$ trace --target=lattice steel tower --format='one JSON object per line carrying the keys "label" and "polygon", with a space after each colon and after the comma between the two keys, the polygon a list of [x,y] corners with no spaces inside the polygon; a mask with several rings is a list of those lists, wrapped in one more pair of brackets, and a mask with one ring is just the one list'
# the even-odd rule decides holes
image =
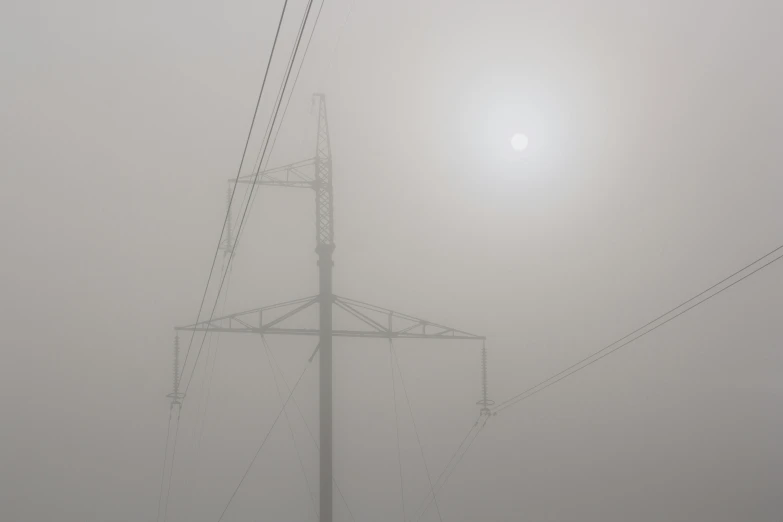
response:
{"label": "lattice steel tower", "polygon": [[[318,257],[319,295],[294,300],[236,313],[187,326],[177,327],[176,330],[246,333],[261,335],[282,335],[317,336],[319,341],[316,349],[319,355],[320,469],[319,476],[320,522],[333,522],[333,494],[332,451],[333,447],[332,402],[332,337],[355,337],[389,339],[457,339],[482,341],[486,338],[364,302],[334,295],[332,285],[334,241],[334,223],[332,162],[326,106],[324,94],[315,94],[318,104],[318,124],[316,150],[313,158],[238,178],[240,183],[314,190],[316,213],[316,252]],[[318,328],[286,326],[282,323],[316,305],[319,312]],[[333,312],[336,308],[344,312],[362,324],[362,328],[333,329]],[[486,352],[483,348],[482,398],[479,402],[482,415],[489,415],[486,381]],[[229,236],[228,248],[234,248]]]}

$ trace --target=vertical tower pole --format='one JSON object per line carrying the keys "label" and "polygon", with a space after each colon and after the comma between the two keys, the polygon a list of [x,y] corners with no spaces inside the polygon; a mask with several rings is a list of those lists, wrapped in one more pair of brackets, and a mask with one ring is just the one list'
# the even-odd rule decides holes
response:
{"label": "vertical tower pole", "polygon": [[487,367],[487,353],[486,344],[485,340],[482,344],[481,358],[482,368],[481,377],[482,399],[476,403],[481,406],[480,415],[484,415],[488,416],[492,414],[490,407],[496,403],[493,400],[489,399],[488,394]]}
{"label": "vertical tower pole", "polygon": [[315,163],[315,174],[316,232],[319,275],[319,320],[320,336],[319,341],[320,445],[320,484],[319,488],[320,504],[320,522],[333,522],[332,455],[333,440],[332,405],[332,305],[333,301],[332,282],[334,241],[333,226],[333,195],[331,155],[325,99],[324,94],[315,94],[319,102],[318,130]]}
{"label": "vertical tower pole", "polygon": [[172,392],[166,396],[171,399],[171,409],[172,411],[175,405],[181,407],[182,401],[185,395],[179,391],[181,376],[180,367],[180,347],[178,334],[176,334],[174,344],[173,373]]}

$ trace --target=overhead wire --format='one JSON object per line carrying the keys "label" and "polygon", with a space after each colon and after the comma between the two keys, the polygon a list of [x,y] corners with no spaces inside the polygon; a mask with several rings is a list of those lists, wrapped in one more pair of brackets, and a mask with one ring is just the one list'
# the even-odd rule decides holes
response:
{"label": "overhead wire", "polygon": [[[318,443],[308,423],[306,418],[303,413],[295,397],[292,400],[299,413],[299,414],[302,419],[309,434],[315,445],[316,449],[318,449]],[[285,379],[285,377],[275,357],[273,352],[270,347],[269,351],[272,361],[281,377],[284,386],[289,389],[288,385]]]}
{"label": "overhead wire", "polygon": [[167,425],[167,429],[165,443],[164,456],[161,477],[157,511],[157,520],[160,520],[161,505],[163,497],[164,486],[166,473],[166,467],[168,456],[168,451],[172,419],[173,407],[170,412]]}
{"label": "overhead wire", "polygon": [[264,446],[269,439],[269,437],[284,412],[286,407],[310,365],[308,361],[276,416],[272,424],[266,433],[254,455],[247,467],[243,475],[222,511],[220,516],[217,522],[221,522],[237,493],[241,487]]}
{"label": "overhead wire", "polygon": [[[782,256],[777,257],[734,282],[702,300],[683,310],[659,324],[622,344],[607,352],[607,350],[633,336],[670,314],[673,313],[687,304],[692,302],[721,284],[762,260],[776,251],[783,247],[783,244],[782,246],[759,259],[720,282],[714,285],[708,289],[676,307],[643,326],[635,330],[629,334],[621,338],[609,345],[594,353],[562,371],[556,374],[555,374],[534,386],[508,399],[493,409],[493,412],[498,412],[534,395],[554,384],[568,377],[592,364],[640,338],[646,335],[690,310],[712,298],[735,285],[759,271],[765,268],[771,264],[779,260]],[[437,507],[437,500],[436,498],[438,493],[446,483],[456,467],[462,460],[467,452],[486,424],[486,418],[480,426],[478,420],[471,428],[471,429],[463,440],[458,449],[449,461],[449,463],[439,477],[435,484],[438,484],[443,474],[451,463],[456,458],[454,465],[445,477],[445,478],[436,491],[433,485],[429,471],[427,471],[428,478],[430,481],[430,487],[432,495],[432,500],[427,504],[423,513],[425,513],[430,504],[434,501]],[[203,306],[205,302],[207,292],[215,265],[214,259],[207,282],[207,286],[205,289],[204,295],[202,298],[197,317],[197,323],[200,318]],[[247,212],[247,207],[252,207],[254,199],[257,195],[257,190],[254,195],[253,188],[254,184],[245,192],[248,196],[248,203],[245,207],[245,213]],[[241,485],[254,461],[258,455],[258,451],[248,469],[233,494],[235,494]],[[285,412],[285,406],[292,397],[294,389],[292,390],[285,402],[281,412],[285,414],[287,419],[288,417],[287,412]],[[191,334],[191,338],[185,359],[185,363],[187,363],[188,358],[195,333]],[[459,451],[469,438],[474,431],[475,432],[462,453],[457,457]],[[293,94],[293,88],[291,94],[289,97],[283,115],[283,119],[284,119]],[[280,126],[278,126],[270,153],[274,150],[274,144],[280,131]],[[399,368],[399,360],[397,360],[398,371],[400,372],[400,378],[403,383],[403,389],[405,389],[404,381],[402,378],[402,374]],[[398,447],[398,461],[400,452],[399,443],[399,426],[398,429],[397,439]],[[302,64],[304,61],[304,56],[299,66],[299,70],[296,77],[298,80],[299,72],[301,72]],[[242,165],[247,147],[247,142],[245,148],[245,152],[243,152],[242,161],[240,164],[240,173],[241,171]],[[308,430],[317,447],[317,443],[308,425]],[[396,390],[395,393],[395,417],[397,416],[396,405]],[[295,389],[302,377],[301,374],[294,387]],[[259,452],[266,441],[266,437],[259,448]],[[167,430],[167,450],[168,448],[169,433]],[[277,423],[280,416],[280,412],[274,422]],[[422,449],[422,456],[426,467],[426,460],[424,457]],[[269,157],[267,157],[265,165],[268,165],[269,161]],[[176,434],[175,437],[175,443],[174,450],[176,453]],[[164,477],[165,475],[165,454],[164,456]],[[281,91],[281,97],[285,87],[285,83]],[[394,382],[393,368],[392,366],[392,379]],[[189,379],[186,388],[186,392],[190,383]],[[261,163],[259,161],[259,166],[257,170],[260,170]],[[590,360],[599,355],[598,359]],[[244,223],[244,213],[241,221]],[[309,12],[309,7],[312,3],[312,0],[308,6],[308,10]],[[170,487],[170,483],[171,477],[169,477],[169,489]],[[220,518],[222,520],[225,509]],[[310,40],[308,40],[307,49],[309,46]],[[255,121],[255,112],[252,120]],[[256,106],[256,113],[258,109],[258,103]],[[234,186],[234,191],[236,191],[236,183]],[[218,291],[218,298],[220,294],[220,288]],[[280,390],[278,385],[278,394],[280,394]],[[405,390],[406,398],[407,400],[407,390]],[[419,445],[421,450],[421,443],[419,439]],[[401,466],[401,462],[400,465],[400,472],[402,475]],[[403,513],[404,511],[404,498],[403,500]],[[312,32],[309,39],[312,40]],[[242,227],[241,223],[239,230],[241,231]],[[263,148],[264,152],[266,152],[266,147]],[[277,378],[275,377],[276,386],[277,384]],[[411,410],[411,415],[413,419],[412,408]],[[296,84],[296,79],[294,82],[294,88]],[[274,124],[274,120],[272,120],[272,127]],[[394,357],[396,358],[396,353],[393,353]],[[408,401],[409,409],[410,407],[410,401]],[[160,509],[160,498],[159,500],[159,511]],[[313,27],[313,34],[316,28]],[[416,434],[418,440],[418,430]],[[222,237],[223,232],[221,232],[221,241]],[[163,482],[163,478],[162,476],[161,485]],[[323,8],[323,2],[320,7]],[[320,8],[318,13],[320,17]],[[277,35],[274,40],[277,41]],[[170,421],[169,426],[168,430],[170,430]],[[440,517],[440,511],[438,508],[439,515]],[[248,134],[248,142],[250,138]],[[268,137],[266,141],[268,145]],[[290,420],[289,422],[289,430],[290,428]],[[414,430],[415,428],[415,420],[414,422]],[[314,25],[317,24],[317,19]],[[210,321],[213,319],[210,316]],[[229,499],[229,504],[232,502]],[[270,56],[270,63],[271,61],[271,54]],[[251,125],[251,132],[252,130],[252,123]],[[217,251],[216,253],[215,259],[217,256]],[[222,287],[222,280],[221,282],[221,289]],[[184,364],[183,366],[183,373],[184,371]],[[234,495],[230,498],[233,499]],[[278,33],[279,31],[279,25],[278,27]],[[297,43],[297,49],[298,47],[298,41]],[[305,56],[307,52],[306,48]],[[259,96],[259,102],[260,100],[260,94]],[[279,109],[279,103],[278,105],[278,111]],[[232,194],[232,200],[233,198],[233,192]],[[213,316],[214,314],[214,308],[213,310]],[[202,342],[202,348],[203,346],[203,340]],[[584,363],[588,363],[581,366]],[[194,372],[195,370],[195,364],[194,366]],[[284,377],[283,382],[285,383]],[[225,279],[225,274],[223,278]],[[296,403],[295,398],[294,401]],[[226,507],[227,510],[228,505]]]}
{"label": "overhead wire", "polygon": [[[254,162],[253,172],[256,173],[262,170],[262,163],[264,163],[263,170],[267,167],[277,142],[277,139],[288,111],[289,106],[292,98],[304,63],[324,5],[325,0],[322,0],[314,22],[313,27],[304,51],[287,102],[281,118],[281,122],[278,126],[272,144],[269,155],[264,162],[262,155],[261,147]],[[250,200],[251,211],[259,191],[252,190],[255,183],[248,185],[243,196],[242,207]],[[265,130],[262,143],[267,140],[272,129],[272,120],[270,119]],[[276,103],[280,103],[284,95],[284,86],[282,83],[275,98]],[[295,62],[296,54],[293,48],[289,58],[289,68]],[[252,201],[250,199],[252,193]]]}
{"label": "overhead wire", "polygon": [[[284,407],[283,412],[289,432],[297,457],[311,503],[316,522],[318,522],[318,510],[315,499],[299,449],[295,436],[292,424],[286,409]],[[275,385],[280,402],[283,403],[283,396],[274,366],[271,361],[270,348],[265,336],[262,335],[261,337],[270,370],[272,373]]]}
{"label": "overhead wire", "polygon": [[417,519],[417,522],[426,514],[427,510],[431,504],[435,501],[437,496],[446,484],[451,475],[452,475],[467,453],[486,425],[489,418],[489,416],[485,414],[483,422],[477,429],[465,448],[459,456],[434,493],[422,512]]}
{"label": "overhead wire", "polygon": [[394,407],[396,436],[397,458],[399,471],[400,487],[400,491],[402,507],[403,522],[407,519],[405,508],[405,504],[404,485],[402,464],[400,444],[399,423],[399,418],[397,408],[396,387],[394,373],[394,361],[392,340],[389,338],[389,358],[392,386]]}
{"label": "overhead wire", "polygon": [[[250,205],[248,203],[244,208],[239,224],[234,242],[234,247],[229,253],[227,264],[227,268],[224,272],[217,292],[217,296],[208,320],[206,330],[194,362],[193,369],[187,381],[184,394],[187,394],[189,388],[193,378],[198,360],[203,350],[204,341],[219,301],[219,298],[232,262],[234,253],[239,244],[242,232]],[[306,24],[308,18],[312,7],[313,0],[309,0],[297,36],[294,48],[293,56],[295,57],[298,51]],[[252,460],[236,489],[234,491],[220,517],[221,521],[225,513],[251,468],[271,432],[271,428]],[[292,72],[293,60],[289,65],[285,74],[285,78],[283,83],[282,92],[285,92],[288,83]],[[281,103],[279,100],[274,110],[270,126],[273,129],[279,113]],[[258,178],[259,171],[256,171],[254,179],[250,189],[250,200],[252,200],[252,194]],[[265,156],[269,143],[268,137],[263,146],[262,158]],[[282,409],[274,421],[273,428],[283,411]],[[232,199],[236,189],[236,182],[235,184]],[[301,375],[294,388],[298,385]],[[282,14],[281,16],[280,25],[282,24]],[[283,12],[284,13],[287,0]],[[240,177],[238,173],[237,179]]]}
{"label": "overhead wire", "polygon": [[329,62],[328,63],[322,74],[325,76],[331,72],[335,62],[335,59],[338,53],[339,46],[349,21],[353,13],[355,5],[355,0],[350,0],[349,7],[345,17],[338,31],[334,46],[330,54]]}
{"label": "overhead wire", "polygon": [[458,460],[458,456],[468,440],[474,433],[478,431],[481,418],[480,416],[474,422],[454,452],[434,483],[435,486],[430,493],[420,504],[414,513],[420,513],[416,520],[418,521],[424,515],[442,487],[441,480],[446,472],[452,467],[452,463]]}
{"label": "overhead wire", "polygon": [[[430,473],[429,468],[417,427],[410,399],[400,365],[397,353],[392,341],[390,340],[391,347],[394,357],[403,389],[405,398],[409,409],[412,423],[427,477],[430,488],[430,492],[434,494],[434,487]],[[443,520],[437,500],[435,498],[435,503],[438,517],[441,522]]]}
{"label": "overhead wire", "polygon": [[[284,17],[288,4],[288,0],[284,0],[284,4],[280,16],[267,63],[248,132],[236,176],[237,181],[240,176],[255,124],[260,104],[265,88],[269,72],[273,59]],[[231,195],[221,231],[219,237],[204,290],[195,322],[199,322],[210,284],[226,228],[231,215],[231,207],[236,191],[237,184],[235,183]],[[195,333],[193,330],[189,343],[185,358],[183,363],[182,370],[184,372],[191,350]]]}
{"label": "overhead wire", "polygon": [[[197,442],[197,447],[200,447],[206,420],[207,411],[211,394],[212,384],[214,376],[217,358],[219,353],[220,339],[221,332],[217,332],[215,339],[215,345],[212,356],[211,364],[210,366],[209,347],[207,354],[207,360],[205,364],[205,375],[206,381],[204,384],[205,390],[205,394]],[[225,312],[230,286],[231,276],[233,272],[229,273],[228,280],[225,293],[222,308],[224,314]],[[207,379],[207,367],[209,375]]]}
{"label": "overhead wire", "polygon": [[[496,413],[536,394],[554,384],[585,368],[657,329],[741,282],[753,275],[783,258],[783,254],[777,256],[727,285],[719,288],[723,284],[729,281],[783,249],[783,245],[780,245],[710,287],[609,345],[578,362],[566,369],[502,403],[491,412]],[[488,414],[470,439],[471,434],[480,421],[475,424],[458,448],[446,466],[436,482],[436,487],[432,495],[428,496],[429,501],[417,519],[417,522],[426,512],[429,506],[444,486],[487,423],[489,417]],[[694,303],[651,328],[645,329],[689,304]],[[460,453],[460,449],[470,437],[464,450]],[[713,293],[708,293],[717,288],[719,289]],[[455,465],[450,466],[453,460]]]}
{"label": "overhead wire", "polygon": [[[264,169],[268,164],[275,147],[280,130],[287,114],[290,103],[296,88],[301,71],[306,59],[322,10],[324,6],[325,0],[322,0],[314,21],[312,30],[309,37],[304,51],[302,55],[292,87],[281,118],[281,123],[278,127],[270,150],[270,154],[266,159]],[[259,154],[256,160],[256,169],[261,168],[261,156]],[[278,93],[278,97],[282,99],[283,92],[282,87]],[[294,61],[295,57],[292,52],[290,61]],[[269,126],[267,126],[267,133],[270,131]]]}
{"label": "overhead wire", "polygon": [[[239,243],[250,205],[249,204],[244,207],[239,224],[233,248],[228,257],[227,266],[230,267],[234,257],[234,253]],[[295,57],[298,51],[310,12],[313,4],[313,0],[309,0],[296,38],[293,55]],[[283,84],[282,92],[285,92],[287,86],[291,76],[294,61],[290,61],[288,65]],[[274,128],[281,106],[281,100],[278,100],[272,118],[270,128]],[[218,299],[216,299],[209,318],[206,322],[206,331],[208,332],[218,303]],[[260,170],[255,172],[254,178],[250,190],[250,198],[252,201],[252,194],[256,186],[260,172]],[[225,281],[228,268],[224,272],[218,289],[217,296],[219,296]],[[266,154],[269,144],[269,138],[263,144],[262,161]],[[189,378],[185,388],[186,395],[195,370],[195,363],[194,368]],[[197,361],[203,348],[204,342],[204,338],[202,338],[202,342],[196,357]]]}
{"label": "overhead wire", "polygon": [[[173,385],[173,391],[169,396],[172,400],[170,405],[165,444],[157,511],[157,520],[160,521],[161,513],[161,504],[163,504],[164,522],[167,516],[172,474],[174,469],[174,459],[176,455],[176,443],[179,431],[181,412],[181,397],[178,391],[179,368],[178,367],[179,343],[179,336],[175,337],[174,353],[173,376],[174,380]],[[176,428],[175,430],[171,463],[169,469],[169,478],[167,486],[164,491],[164,486],[166,475],[171,427],[174,409],[176,405],[177,409]]]}
{"label": "overhead wire", "polygon": [[350,507],[343,494],[339,484],[332,475],[332,481],[338,492],[350,516],[352,521],[355,522],[356,520],[354,515]]}
{"label": "overhead wire", "polygon": [[[266,85],[270,68],[276,50],[280,32],[288,4],[288,0],[284,0],[284,4],[278,22],[272,47],[265,71],[248,133],[232,191],[226,215],[210,270],[206,287],[200,304],[196,322],[199,321],[220,248],[227,221],[231,215],[231,204],[236,194],[237,180],[239,179],[244,162],[260,104]],[[233,247],[228,256],[227,266],[223,273],[217,292],[204,335],[202,339],[189,377],[185,387],[184,394],[186,396],[195,373],[198,361],[203,350],[205,340],[209,331],[209,326],[214,316],[227,275],[230,271],[231,263],[240,239],[248,208],[247,204],[242,214]],[[312,5],[312,0],[309,0],[295,44],[294,57],[300,45],[303,31]],[[193,343],[195,329],[191,336],[182,369],[183,376]],[[278,103],[272,118],[271,128],[273,128],[281,105]],[[290,78],[291,70],[289,65],[283,84],[283,92]],[[172,454],[171,471],[169,477],[169,485],[174,471],[175,454]],[[175,433],[174,446],[176,450],[178,427]],[[267,138],[264,147],[262,157],[269,143]],[[259,173],[256,172],[256,181]],[[165,503],[168,505],[168,496]]]}
{"label": "overhead wire", "polygon": [[[270,152],[262,166],[260,156],[257,160],[256,170],[265,170],[268,166],[275,148],[280,132],[296,88],[301,71],[306,59],[321,13],[326,0],[322,0],[314,22],[313,27],[304,51],[288,98],[281,118],[281,122],[276,129]],[[259,191],[256,191],[250,203],[252,209]],[[281,100],[284,93],[282,87],[277,95]],[[292,55],[292,62],[295,56]],[[267,132],[269,131],[269,127],[267,127]]]}
{"label": "overhead wire", "polygon": [[[292,401],[296,408],[304,424],[316,450],[320,452],[320,449],[318,441],[310,428],[306,418],[303,413],[295,397],[292,397]],[[355,522],[355,518],[351,509],[340,487],[339,483],[333,475],[332,477],[332,481],[352,520]],[[274,355],[273,351],[270,346],[268,352],[271,357],[272,361],[280,375],[283,384],[287,390],[290,389],[287,383],[284,375]]]}
{"label": "overhead wire", "polygon": [[[318,20],[320,16],[321,11],[323,7],[323,2],[322,2],[315,22],[313,26],[313,30],[310,35],[304,55],[301,62],[300,62],[296,77],[294,81],[294,86],[292,89],[287,102],[285,108],[283,115],[283,120],[288,109],[299,75],[301,72],[302,66],[305,60],[306,56],[308,50],[313,37]],[[251,202],[250,204],[245,206],[245,210],[243,213],[238,230],[236,239],[234,244],[234,248],[236,248],[245,220],[248,208],[252,206],[252,202],[255,198],[253,189],[255,185],[255,179],[254,183],[250,186],[248,191],[246,193]],[[345,500],[344,496],[339,486],[335,480],[335,485],[346,506],[347,509],[352,520],[356,520],[349,506]],[[268,138],[268,130],[265,134],[266,143],[260,156],[262,162],[263,161],[263,157],[266,152],[266,149],[269,143]],[[290,74],[290,66],[286,78],[286,79],[280,91],[280,95],[281,99],[286,87],[288,82],[288,78]],[[274,128],[274,124],[277,117],[277,113],[279,110],[279,101],[277,107],[275,111],[275,115],[272,119],[270,124],[267,129]],[[302,30],[303,29],[312,4],[312,0],[308,4],[307,12],[306,12],[302,26]],[[273,150],[282,125],[282,121],[281,124],[278,126],[272,146],[272,150]],[[185,391],[187,392],[188,389],[192,380],[193,375],[197,362],[194,365],[193,371],[190,376],[186,385]],[[197,323],[200,318],[202,308],[204,303],[207,290],[205,288],[205,295],[202,300],[197,318]],[[246,472],[237,488],[229,501],[229,505],[231,501],[247,475],[247,470]],[[292,53],[292,57],[296,57],[296,51],[298,47],[301,40],[301,29],[300,34],[297,40],[297,43],[294,52]],[[193,338],[192,334],[185,360],[187,362],[190,352],[192,344]],[[205,337],[209,329],[209,325],[214,315],[214,306],[213,311],[207,323],[207,332],[205,332]],[[218,290],[218,297],[219,297],[223,284],[223,280],[225,280],[225,272],[222,281],[221,279],[221,284]],[[317,447],[317,443],[308,425],[308,431],[310,435]],[[214,260],[212,268],[211,266],[210,275],[208,280],[207,289],[211,278],[214,267]],[[234,188],[232,192],[232,196],[231,201],[233,201],[234,195],[236,191],[236,182]],[[233,256],[233,251],[229,255],[229,265],[231,264],[231,260]],[[258,454],[257,451],[256,455],[248,468],[248,472]],[[199,355],[203,347],[204,341],[202,338],[202,343],[199,349]],[[282,410],[288,418],[287,412],[285,412],[285,405]],[[343,24],[347,23],[348,17],[350,17],[350,10],[348,16]],[[267,156],[265,165],[269,163],[269,159]],[[255,175],[257,180],[258,174],[258,169],[256,169],[256,173]],[[291,390],[291,395],[289,395],[289,400],[293,395],[293,390]],[[265,438],[259,450],[259,452],[266,440]],[[221,520],[225,513],[225,509],[222,515],[221,513]],[[279,414],[275,421],[275,424],[279,418]],[[299,409],[301,415],[301,411],[297,404],[297,409]],[[198,361],[198,354],[195,360]],[[298,381],[294,388],[298,385],[299,379]],[[353,3],[350,8],[353,9]],[[222,240],[222,231],[221,233],[221,242]],[[277,380],[275,377],[276,384],[277,386]],[[290,419],[289,422],[289,430],[290,428]],[[245,150],[246,152],[247,146],[246,144]],[[244,152],[243,154],[243,162],[244,160]],[[278,394],[279,392],[279,384],[278,386]],[[283,404],[287,404],[288,400]],[[258,107],[257,105],[256,112],[257,112]],[[184,371],[184,364],[183,366],[183,373]],[[229,508],[227,504],[226,509]],[[254,120],[255,118],[255,112],[254,114]],[[240,167],[240,173],[241,171],[241,165]],[[334,477],[332,477],[332,478],[334,482]],[[238,172],[237,179],[239,176]],[[224,228],[225,230],[225,223]],[[301,465],[301,458],[300,463]],[[249,142],[249,136],[248,139]],[[259,164],[260,167],[260,161]],[[216,301],[217,304],[217,298]],[[308,486],[309,489],[309,483]]]}
{"label": "overhead wire", "polygon": [[[276,144],[281,129],[289,108],[300,74],[308,53],[325,1],[323,0],[318,11],[309,37],[293,83],[292,88],[284,109],[280,124],[276,129],[269,155],[263,165],[263,169],[267,168]],[[351,520],[355,522],[355,517],[345,497],[339,484],[334,476],[332,476],[333,483],[347,510]],[[295,397],[293,401],[302,419],[316,449],[320,451],[318,442],[309,426]],[[354,7],[354,2],[352,0],[350,6],[348,13],[341,28],[335,47],[335,52],[343,31],[350,17]],[[271,356],[274,363],[277,367],[284,385],[288,387],[284,377],[270,349],[268,352]],[[256,173],[262,170],[261,159],[260,153],[256,160]],[[258,192],[257,190],[250,201],[251,210],[255,202]],[[277,96],[282,98],[283,94],[282,86]],[[269,131],[269,125],[265,134],[266,136]]]}
{"label": "overhead wire", "polygon": [[[614,342],[595,352],[568,367],[520,393],[502,402],[491,411],[496,413],[535,395],[552,385],[563,380],[597,362],[620,349],[647,335],[673,320],[725,291],[781,259],[783,255],[778,256],[733,282],[710,294],[709,293],[737,276],[783,249],[782,244],[752,262],[663,314]],[[651,328],[649,327],[680,309],[682,310]]]}
{"label": "overhead wire", "polygon": [[171,487],[173,473],[177,447],[178,435],[180,426],[181,410],[181,405],[177,405],[178,413],[174,435],[173,444],[170,473],[169,473],[164,505],[164,515],[163,522],[167,521]]}

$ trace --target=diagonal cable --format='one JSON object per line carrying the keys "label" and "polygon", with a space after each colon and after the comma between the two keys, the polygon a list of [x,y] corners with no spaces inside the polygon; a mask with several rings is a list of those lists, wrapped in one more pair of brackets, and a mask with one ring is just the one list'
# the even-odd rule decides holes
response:
{"label": "diagonal cable", "polygon": [[[234,244],[234,248],[229,254],[227,262],[227,268],[224,272],[217,292],[217,296],[210,315],[202,342],[196,357],[196,364],[202,351],[204,344],[204,340],[208,331],[219,301],[219,297],[226,279],[227,274],[234,258],[234,254],[239,243],[250,205],[248,203],[244,208],[239,224]],[[305,26],[312,6],[313,0],[309,0],[298,33],[294,49],[294,57],[298,50],[301,42]],[[284,91],[290,79],[293,62],[290,62],[285,76],[283,90]],[[278,102],[272,117],[272,128],[277,119],[280,109],[281,104]],[[256,171],[252,186],[250,197],[252,201],[252,192],[257,183],[260,171]],[[185,388],[186,395],[195,371],[195,364]],[[270,141],[267,139],[263,147],[262,162]]]}
{"label": "diagonal cable", "polygon": [[[402,385],[404,393],[409,410],[414,430],[429,484],[431,494],[435,497],[434,488],[427,461],[424,452],[423,447],[416,424],[410,399],[407,390],[397,354],[396,350],[393,345],[393,341],[389,340]],[[442,522],[443,520],[437,500],[435,499],[435,504],[439,520]]]}
{"label": "diagonal cable", "polygon": [[[264,162],[263,171],[267,168],[275,148],[276,143],[290,104],[303,66],[305,62],[320,16],[326,0],[323,0],[316,15],[312,30],[307,43],[295,77],[291,91],[288,98],[281,118],[281,122],[278,126],[271,146],[269,155]],[[262,170],[262,159],[260,155],[256,160],[256,170]],[[250,204],[252,209],[259,191],[256,191]],[[283,93],[282,87],[277,95],[282,100]],[[291,58],[292,62],[296,58],[292,54]],[[271,130],[268,125],[267,133]]]}
{"label": "diagonal cable", "polygon": [[[303,413],[295,397],[291,398],[308,432],[316,450],[320,451],[319,445],[318,441],[310,428],[306,418]],[[340,496],[352,520],[355,522],[355,518],[351,509],[335,477],[332,475],[332,481]],[[274,355],[273,351],[270,346],[268,353],[271,357],[272,361],[280,375],[281,380],[287,391],[289,388],[284,375]]]}
{"label": "diagonal cable", "polygon": [[[209,350],[212,346],[208,346],[207,359],[205,366],[205,378],[207,374],[207,367],[209,367],[209,376],[204,385],[206,391],[204,401],[203,408],[197,442],[198,449],[201,445],[209,402],[211,395],[211,391],[219,349],[221,332],[217,332],[215,339],[215,344],[210,364]],[[225,312],[233,269],[231,269],[225,291],[222,309],[222,313],[226,313]],[[210,344],[211,345],[211,337]]]}
{"label": "diagonal cable", "polygon": [[177,446],[179,427],[180,427],[181,405],[178,405],[178,412],[173,442],[171,465],[166,491],[164,507],[164,516],[163,521],[166,522],[168,513],[170,495],[173,472]]}
{"label": "diagonal cable", "polygon": [[170,435],[170,431],[172,418],[173,408],[170,408],[170,414],[168,419],[166,439],[164,452],[163,467],[161,476],[160,489],[157,512],[157,520],[160,521],[161,502],[162,504],[164,486],[166,467],[167,460]]}
{"label": "diagonal cable", "polygon": [[[288,0],[284,0],[284,4],[281,12],[272,46],[259,92],[245,143],[236,176],[237,181],[239,179],[249,145],[250,140],[255,124],[260,104],[263,94],[277,44],[280,31],[288,3]],[[215,251],[197,315],[196,323],[199,322],[216,263],[225,230],[231,215],[231,202],[233,202],[237,184],[235,183],[231,195],[221,231]],[[182,369],[183,373],[192,347],[195,333],[193,330],[189,343]]]}
{"label": "diagonal cable", "polygon": [[[473,436],[468,443],[465,448],[456,460],[451,468],[443,478],[443,480],[437,487],[430,499],[417,519],[418,522],[427,511],[430,505],[435,501],[437,496],[446,484],[451,475],[452,475],[480,433],[484,428],[488,420],[489,416],[485,416],[483,422],[479,427],[479,420],[474,427],[478,426]],[[444,470],[448,469],[448,465]]]}
{"label": "diagonal cable", "polygon": [[278,422],[284,411],[288,403],[309,367],[309,361],[295,383],[284,403],[266,434],[246,469],[242,477],[234,490],[222,512],[218,520],[218,522],[222,521],[229,507],[243,483],[264,446],[269,438],[272,431]]}
{"label": "diagonal cable", "polygon": [[397,454],[400,484],[400,491],[402,507],[403,521],[407,520],[405,508],[405,503],[404,486],[402,465],[400,444],[399,425],[399,420],[397,408],[396,387],[394,373],[394,360],[392,339],[389,339],[389,355],[391,375],[392,386],[394,406],[396,436]]}
{"label": "diagonal cable", "polygon": [[[716,296],[781,259],[783,255],[778,256],[729,284],[710,294],[710,292],[755,265],[775,254],[783,248],[781,245],[691,298],[634,331],[588,356],[576,363],[503,402],[492,411],[496,413],[532,396],[554,384],[601,360],[605,357],[630,344]],[[661,319],[682,308],[682,310],[651,328],[646,329]]]}
{"label": "diagonal cable", "polygon": [[[289,1],[285,0],[278,22],[272,46],[267,63],[248,132],[236,176],[237,181],[240,176],[255,123],[271,65],[274,55],[287,6]],[[231,216],[231,204],[237,191],[235,182],[231,195],[226,213],[210,268],[207,280],[196,317],[196,323],[199,322],[203,308],[213,275],[224,234]],[[195,330],[191,334],[181,372],[183,375],[192,349],[195,334]],[[174,455],[172,455],[171,469],[169,479],[169,485],[174,471]],[[179,424],[177,424],[174,441],[174,450],[176,446]],[[207,332],[204,333],[199,353],[203,347]],[[165,505],[168,506],[168,492]],[[216,303],[220,295],[219,288]],[[196,365],[194,362],[194,374]],[[214,316],[214,307],[212,313]],[[190,382],[189,378],[188,387]]]}
{"label": "diagonal cable", "polygon": [[[308,493],[315,516],[316,522],[318,521],[318,512],[315,499],[313,493],[299,449],[294,433],[291,421],[285,408],[284,407],[283,412],[292,442],[295,449],[302,474],[304,478]],[[270,355],[270,348],[264,335],[261,336],[270,370],[272,373],[280,402],[283,403],[283,397],[282,393],[275,369],[272,363]]]}

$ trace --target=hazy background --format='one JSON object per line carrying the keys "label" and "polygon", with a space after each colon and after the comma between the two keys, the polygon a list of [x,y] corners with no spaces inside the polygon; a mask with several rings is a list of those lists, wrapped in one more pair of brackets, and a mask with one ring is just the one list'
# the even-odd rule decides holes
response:
{"label": "hazy background", "polygon": [[[491,398],[501,401],[616,339],[770,250],[783,239],[781,2],[768,1],[444,2],[327,1],[270,165],[311,157],[316,138],[310,93],[326,92],[332,137],[336,213],[335,292],[489,336]],[[282,2],[274,1],[183,2],[5,1],[0,8],[0,232],[3,246],[0,276],[0,520],[17,521],[155,521],[170,389],[172,326],[193,322],[222,221],[227,177],[234,176]],[[492,418],[439,497],[443,520],[777,522],[783,511],[782,267],[775,265],[591,368]],[[174,522],[216,520],[280,405],[259,339],[225,336],[209,344],[201,361],[183,415],[168,518]],[[335,475],[358,521],[402,521],[388,352],[385,342],[335,342]],[[240,310],[316,293],[311,194],[265,189],[257,200],[236,258],[225,310]],[[439,473],[475,418],[480,391],[478,347],[469,343],[398,343],[400,361],[431,470]],[[287,427],[277,426],[224,520],[315,520]],[[407,510],[417,506],[428,490],[411,425],[399,402]],[[289,383],[299,374],[315,343],[269,339]],[[317,371],[311,367],[296,394],[311,427],[317,423]],[[317,458],[304,425],[292,409],[293,427],[311,485],[316,486]],[[280,45],[287,55],[304,1],[294,1]],[[514,132],[526,132],[532,144],[522,158],[511,153],[508,140]],[[265,125],[281,72],[279,61],[259,118]],[[207,407],[203,365],[216,359]],[[338,497],[335,520],[350,520]]]}

